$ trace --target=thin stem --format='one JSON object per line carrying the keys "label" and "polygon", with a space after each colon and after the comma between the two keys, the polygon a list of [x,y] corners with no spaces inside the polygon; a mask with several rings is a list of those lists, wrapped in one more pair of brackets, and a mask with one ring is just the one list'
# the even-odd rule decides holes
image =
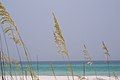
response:
{"label": "thin stem", "polygon": [[[70,80],[68,73],[69,70],[66,69],[66,71],[67,79]],[[62,56],[64,60],[65,61],[66,61],[64,57],[65,56]],[[67,67],[69,66],[65,65],[66,68],[69,68]]]}
{"label": "thin stem", "polygon": [[[23,65],[22,64],[21,57],[17,44],[15,42],[15,45],[18,55],[20,62],[20,67],[22,70],[22,77],[23,75]],[[12,35],[15,40],[14,32],[13,34],[13,30],[11,31],[12,33]],[[12,26],[10,24],[10,26],[12,30]]]}
{"label": "thin stem", "polygon": [[70,68],[71,76],[72,74],[72,79],[74,80],[74,75],[72,66],[71,61],[69,55],[67,55],[68,61],[68,68]]}
{"label": "thin stem", "polygon": [[50,64],[53,75],[55,79],[56,80],[57,80],[54,69],[52,63]]}
{"label": "thin stem", "polygon": [[4,38],[6,46],[7,53],[8,55],[9,62],[9,66],[10,70],[9,68],[9,73],[11,77],[11,80],[13,80],[12,71],[11,72],[12,68],[11,61],[9,56],[10,56],[9,50],[6,37],[3,29],[3,26],[1,26],[2,28]]}
{"label": "thin stem", "polygon": [[107,62],[108,72],[109,80],[110,80],[110,66],[109,55],[107,55]]}
{"label": "thin stem", "polygon": [[[36,56],[37,58],[37,71],[39,77],[39,68],[38,64],[39,66],[38,61],[38,55]],[[39,80],[39,78],[37,79]]]}
{"label": "thin stem", "polygon": [[86,61],[83,61],[83,76],[86,76]]}
{"label": "thin stem", "polygon": [[4,77],[3,74],[4,76],[3,72],[4,74],[3,70],[3,66],[2,53],[2,45],[1,34],[0,36],[0,43],[1,47],[0,54],[0,59],[1,67],[0,65],[1,68],[2,80],[4,80]]}

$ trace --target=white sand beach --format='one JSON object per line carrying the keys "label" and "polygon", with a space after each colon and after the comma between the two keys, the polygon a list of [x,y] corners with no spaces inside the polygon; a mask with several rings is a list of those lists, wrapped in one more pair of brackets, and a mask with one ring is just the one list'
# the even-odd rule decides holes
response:
{"label": "white sand beach", "polygon": [[[111,76],[110,79],[108,78],[110,77],[105,76],[96,76],[98,77],[94,76],[88,76],[84,77],[74,76],[74,79],[77,80],[116,80],[120,80],[120,76],[119,75],[117,79],[117,76],[116,78],[113,76]],[[37,80],[68,80],[68,77],[66,76],[56,76],[56,79],[55,78],[54,76],[39,76],[39,79],[35,79]],[[32,80],[30,76],[13,76],[13,80]],[[11,78],[12,77],[8,76],[3,77],[7,80],[11,80]],[[69,76],[69,80],[72,80],[72,76]],[[2,80],[2,78],[0,75],[0,80]]]}

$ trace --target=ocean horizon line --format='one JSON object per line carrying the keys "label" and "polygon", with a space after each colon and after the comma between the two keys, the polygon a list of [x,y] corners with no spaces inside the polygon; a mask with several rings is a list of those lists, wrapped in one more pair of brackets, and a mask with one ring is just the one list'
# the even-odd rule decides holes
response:
{"label": "ocean horizon line", "polygon": [[[62,62],[69,62],[66,60],[67,61],[63,60],[38,60],[40,62],[59,62],[57,61]],[[72,60],[70,61],[73,62],[81,62],[82,61],[82,62],[86,60]],[[105,60],[93,60],[93,62],[96,61],[107,61]],[[37,60],[32,60],[29,62],[36,62]],[[28,62],[26,60],[22,60],[22,62]],[[120,60],[109,60],[112,61],[120,61]]]}

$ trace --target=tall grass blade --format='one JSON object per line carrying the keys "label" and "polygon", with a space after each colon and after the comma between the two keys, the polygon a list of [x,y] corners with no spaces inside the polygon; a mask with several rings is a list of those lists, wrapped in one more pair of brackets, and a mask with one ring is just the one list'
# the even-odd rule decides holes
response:
{"label": "tall grass blade", "polygon": [[[16,24],[11,17],[2,4],[0,2],[0,14],[1,18],[0,21],[2,28],[3,31],[5,35],[6,33],[10,38],[11,39],[15,42],[15,44],[19,45],[19,46],[23,47],[24,52],[28,62],[28,67],[30,74],[32,78],[33,79],[31,80],[36,79],[36,75],[33,71],[30,63],[30,57],[29,59],[30,55],[28,52],[26,46],[25,48],[25,44],[24,44],[22,39],[20,35],[17,27]],[[8,47],[7,50],[8,52]]]}
{"label": "tall grass blade", "polygon": [[50,67],[51,69],[54,77],[55,79],[56,80],[57,80],[56,76],[53,65],[51,62]]}
{"label": "tall grass blade", "polygon": [[72,79],[74,80],[74,75],[72,67],[70,60],[70,59],[67,48],[66,47],[65,41],[61,31],[60,26],[58,22],[57,18],[56,18],[54,13],[52,13],[54,20],[54,30],[55,28],[54,34],[55,42],[57,46],[58,50],[59,53],[64,56],[67,57],[68,61],[68,68],[71,70],[69,70],[72,76]]}
{"label": "tall grass blade", "polygon": [[108,49],[104,42],[102,40],[102,48],[104,51],[104,53],[106,57],[107,62],[106,60],[108,68],[108,72],[109,80],[110,80],[110,59],[109,61],[110,57],[109,50]]}
{"label": "tall grass blade", "polygon": [[4,80],[4,77],[3,66],[2,53],[3,52],[2,49],[2,43],[1,34],[0,36],[0,66],[1,72],[2,80]]}
{"label": "tall grass blade", "polygon": [[86,76],[86,64],[92,65],[90,64],[92,64],[92,60],[89,53],[85,44],[83,46],[83,53],[84,57],[83,68],[83,76]]}

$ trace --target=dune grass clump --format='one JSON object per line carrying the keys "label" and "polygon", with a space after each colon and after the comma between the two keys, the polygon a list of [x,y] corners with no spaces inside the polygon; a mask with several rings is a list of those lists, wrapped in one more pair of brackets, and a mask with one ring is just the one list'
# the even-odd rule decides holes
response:
{"label": "dune grass clump", "polygon": [[68,59],[68,63],[67,68],[68,66],[68,71],[71,73],[72,77],[73,80],[74,80],[74,75],[71,63],[70,59],[66,45],[64,38],[61,31],[60,26],[58,22],[57,18],[56,18],[54,13],[52,13],[54,20],[54,37],[56,45],[58,49],[58,53],[67,58]]}

